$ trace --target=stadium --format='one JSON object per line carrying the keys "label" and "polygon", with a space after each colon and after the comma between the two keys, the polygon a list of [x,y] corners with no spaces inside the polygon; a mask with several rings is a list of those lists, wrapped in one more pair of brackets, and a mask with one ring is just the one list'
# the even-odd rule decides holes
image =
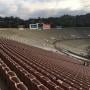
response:
{"label": "stadium", "polygon": [[[9,28],[5,28],[0,30],[0,78],[1,78],[0,82],[2,82],[1,86],[1,90],[89,90],[90,88],[90,67],[89,63],[90,63],[89,59],[82,57],[86,52],[84,51],[86,47],[90,45],[90,28],[64,28],[60,29],[44,30],[34,30],[24,29],[22,30]],[[71,51],[71,54],[70,54],[66,51]],[[75,47],[78,46],[80,47]]]}
{"label": "stadium", "polygon": [[0,90],[90,90],[90,0],[0,0]]}

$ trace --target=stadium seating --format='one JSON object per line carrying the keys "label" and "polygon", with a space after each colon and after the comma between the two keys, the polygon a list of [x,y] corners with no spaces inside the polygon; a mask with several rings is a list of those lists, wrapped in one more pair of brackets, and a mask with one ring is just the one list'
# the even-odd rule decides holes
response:
{"label": "stadium seating", "polygon": [[0,58],[0,73],[3,77],[7,83],[8,84],[8,88],[6,89],[11,90],[28,90],[28,89],[24,84],[24,83],[20,81],[20,80],[14,72],[10,70],[10,69]]}
{"label": "stadium seating", "polygon": [[[25,87],[26,87],[30,90],[89,90],[90,88],[90,67],[86,67],[80,64],[80,63],[77,59],[77,61],[70,57],[62,55],[55,54],[51,52],[47,51],[37,48],[31,46],[31,47],[21,43],[9,40],[2,39],[1,41],[0,39],[0,58],[2,59],[0,62],[0,69],[3,76],[7,78],[7,80],[12,87],[17,88],[16,90],[19,90],[19,87],[21,90],[25,90],[24,86]],[[15,71],[13,72],[9,71],[11,70]],[[4,61],[5,64],[3,64]],[[18,79],[17,77],[18,75]],[[2,61],[3,59],[3,62]],[[22,83],[19,83],[20,82]]]}

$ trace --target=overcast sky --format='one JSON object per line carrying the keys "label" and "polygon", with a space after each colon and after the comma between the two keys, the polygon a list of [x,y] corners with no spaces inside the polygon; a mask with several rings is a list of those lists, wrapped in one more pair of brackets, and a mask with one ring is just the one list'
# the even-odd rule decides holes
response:
{"label": "overcast sky", "polygon": [[79,14],[85,14],[90,12],[90,0],[0,0],[0,16],[15,16],[25,19],[27,19],[31,17],[45,17],[56,16],[60,16],[66,14],[76,15]]}

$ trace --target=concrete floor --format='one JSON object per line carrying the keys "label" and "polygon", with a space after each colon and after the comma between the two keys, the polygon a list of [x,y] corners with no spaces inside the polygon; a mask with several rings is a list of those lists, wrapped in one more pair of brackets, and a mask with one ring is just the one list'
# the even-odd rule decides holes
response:
{"label": "concrete floor", "polygon": [[7,87],[7,86],[3,79],[0,77],[0,90],[8,90]]}

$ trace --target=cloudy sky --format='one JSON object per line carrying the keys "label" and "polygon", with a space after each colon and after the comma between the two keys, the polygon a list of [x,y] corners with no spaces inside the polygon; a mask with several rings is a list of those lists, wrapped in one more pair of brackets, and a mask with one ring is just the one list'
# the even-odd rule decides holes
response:
{"label": "cloudy sky", "polygon": [[90,0],[0,0],[0,16],[15,16],[25,19],[27,19],[31,17],[45,17],[56,16],[60,16],[66,14],[76,15],[79,14],[85,14],[89,12],[90,12]]}

